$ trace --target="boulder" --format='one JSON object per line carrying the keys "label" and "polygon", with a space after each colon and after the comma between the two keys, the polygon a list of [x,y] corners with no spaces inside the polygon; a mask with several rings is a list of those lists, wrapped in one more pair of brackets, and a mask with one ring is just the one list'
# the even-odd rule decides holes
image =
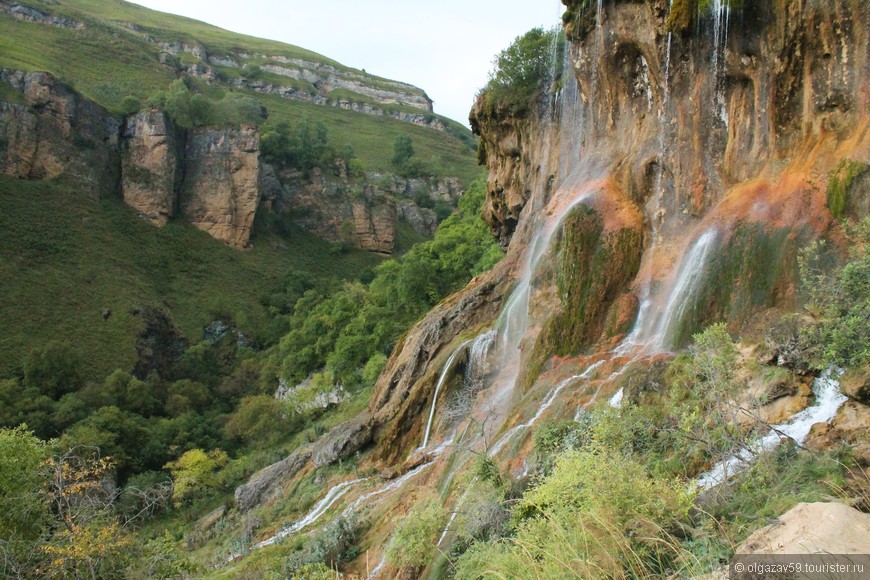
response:
{"label": "boulder", "polygon": [[800,503],[779,518],[779,523],[770,525],[756,531],[737,547],[736,554],[870,554],[870,516],[842,503],[819,503]]}
{"label": "boulder", "polygon": [[856,369],[851,369],[844,373],[840,379],[840,384],[842,392],[849,397],[854,400],[865,405],[870,405],[870,365]]}
{"label": "boulder", "polygon": [[283,460],[264,468],[252,475],[248,482],[238,487],[235,491],[235,500],[237,508],[241,511],[247,511],[259,505],[278,490],[281,486],[298,473],[306,464],[311,456],[311,452],[308,448],[293,453]]}
{"label": "boulder", "polygon": [[315,444],[312,451],[314,467],[321,467],[332,464],[345,457],[352,455],[371,441],[372,437],[372,429],[369,416],[365,413],[335,427]]}

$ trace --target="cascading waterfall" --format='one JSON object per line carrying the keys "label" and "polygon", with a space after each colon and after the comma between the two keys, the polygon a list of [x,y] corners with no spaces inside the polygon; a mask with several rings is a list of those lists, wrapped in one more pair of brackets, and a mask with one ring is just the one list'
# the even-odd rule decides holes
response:
{"label": "cascading waterfall", "polygon": [[651,313],[649,307],[640,310],[635,327],[625,342],[630,345],[637,346],[651,354],[669,349],[674,332],[690,304],[703,277],[705,266],[719,236],[714,227],[703,232],[694,242],[684,255],[672,284],[666,295],[667,301],[663,309],[657,313]]}
{"label": "cascading waterfall", "polygon": [[815,423],[829,423],[847,398],[840,390],[840,385],[837,378],[842,373],[841,369],[831,368],[822,373],[813,383],[814,404],[795,415],[783,424],[773,426],[768,434],[760,438],[738,453],[718,463],[711,469],[699,477],[696,482],[697,486],[702,489],[708,489],[724,482],[747,467],[758,454],[774,449],[785,436],[802,445]]}
{"label": "cascading waterfall", "polygon": [[[537,421],[555,401],[558,396],[564,388],[577,381],[585,379],[597,368],[609,359],[602,359],[590,365],[582,373],[567,378],[562,381],[553,389],[548,394],[542,402],[533,416],[526,422],[515,426],[509,430],[493,445],[489,451],[490,456],[496,455],[512,437],[513,435],[534,425]],[[592,404],[596,398],[594,395],[588,404]]]}
{"label": "cascading waterfall", "polygon": [[271,537],[258,543],[253,547],[256,549],[271,545],[282,539],[298,532],[319,520],[321,516],[325,513],[344,495],[349,491],[353,485],[367,480],[369,478],[361,478],[339,483],[329,490],[324,498],[314,506],[312,510],[302,518],[291,525],[283,529]]}
{"label": "cascading waterfall", "polygon": [[712,60],[714,75],[714,102],[722,122],[727,126],[729,121],[725,101],[725,81],[724,77],[725,61],[725,54],[728,30],[728,24],[730,17],[730,0],[713,0],[711,8],[713,20],[713,42],[714,46]]}
{"label": "cascading waterfall", "polygon": [[422,449],[427,446],[435,413],[436,405],[439,393],[450,372],[453,368],[454,363],[458,355],[460,355],[472,341],[468,340],[459,345],[448,358],[439,376],[433,396],[423,440],[419,448]]}

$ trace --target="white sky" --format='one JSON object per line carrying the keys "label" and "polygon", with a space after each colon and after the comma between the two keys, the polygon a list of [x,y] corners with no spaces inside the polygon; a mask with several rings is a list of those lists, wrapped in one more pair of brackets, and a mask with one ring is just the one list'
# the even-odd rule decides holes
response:
{"label": "white sky", "polygon": [[475,93],[486,83],[493,57],[517,36],[536,26],[555,26],[564,8],[559,0],[249,0],[134,0],[138,4],[158,10],[187,16],[230,30],[258,37],[277,40],[309,49],[347,65],[380,76],[409,83],[424,89],[434,101],[435,112],[466,124]]}

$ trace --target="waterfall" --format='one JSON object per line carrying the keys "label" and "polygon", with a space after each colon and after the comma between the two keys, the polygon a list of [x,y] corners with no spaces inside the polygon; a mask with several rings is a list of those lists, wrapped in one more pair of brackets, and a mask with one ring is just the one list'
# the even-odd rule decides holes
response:
{"label": "waterfall", "polygon": [[476,337],[471,344],[465,374],[466,380],[474,384],[482,380],[489,371],[489,366],[487,363],[491,347],[495,340],[497,334],[495,330],[490,330]]}
{"label": "waterfall", "polygon": [[[536,422],[553,403],[564,388],[576,381],[584,379],[593,371],[608,359],[602,359],[587,367],[584,372],[567,378],[562,381],[553,389],[548,394],[533,416],[527,421],[510,429],[493,445],[489,452],[489,456],[494,456],[499,452],[515,433],[530,427]],[[595,395],[589,403],[590,405],[595,399]]]}
{"label": "waterfall", "polygon": [[669,290],[666,295],[667,301],[663,309],[659,313],[651,312],[652,299],[648,298],[642,303],[634,328],[624,342],[628,345],[636,345],[647,351],[658,352],[670,348],[674,332],[693,299],[703,275],[705,266],[719,235],[714,227],[703,232],[685,253]]}
{"label": "waterfall", "polygon": [[386,563],[386,555],[384,555],[372,571],[366,576],[367,580],[373,580],[377,578]]}
{"label": "waterfall", "polygon": [[804,442],[814,424],[830,422],[847,398],[841,391],[837,378],[842,373],[841,369],[832,368],[823,372],[813,383],[814,404],[798,413],[782,424],[774,426],[768,434],[758,439],[747,448],[720,462],[697,479],[696,484],[700,489],[708,489],[724,482],[747,467],[758,454],[774,449],[781,441],[782,437],[788,437],[800,444]]}
{"label": "waterfall", "polygon": [[721,120],[727,126],[729,121],[725,101],[725,81],[724,77],[725,67],[725,54],[728,30],[728,24],[730,17],[730,0],[713,0],[711,8],[713,20],[713,52],[712,61],[714,77],[714,104]]}
{"label": "waterfall", "polygon": [[448,358],[439,376],[433,396],[427,423],[425,430],[424,437],[419,449],[423,449],[427,446],[435,412],[438,395],[446,379],[453,367],[454,362],[458,355],[463,352],[472,340],[468,340],[459,345]]}
{"label": "waterfall", "polygon": [[314,523],[325,513],[344,495],[350,490],[353,485],[365,481],[369,478],[361,478],[339,483],[329,490],[324,498],[314,506],[312,510],[301,519],[289,526],[284,528],[273,536],[255,545],[253,549],[257,549],[271,545],[284,538],[298,532],[308,526]]}

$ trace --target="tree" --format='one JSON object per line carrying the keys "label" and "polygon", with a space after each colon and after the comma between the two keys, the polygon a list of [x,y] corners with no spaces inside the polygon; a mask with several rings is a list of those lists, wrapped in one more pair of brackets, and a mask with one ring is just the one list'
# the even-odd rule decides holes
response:
{"label": "tree", "polygon": [[81,356],[66,343],[51,341],[44,346],[33,350],[25,359],[23,363],[24,379],[24,386],[37,388],[46,395],[55,399],[63,394],[77,390],[83,384],[83,374]]}
{"label": "tree", "polygon": [[411,138],[407,135],[400,135],[394,143],[393,149],[394,153],[391,162],[395,168],[400,169],[414,156],[415,152]]}
{"label": "tree", "polygon": [[21,540],[34,541],[44,529],[48,515],[48,502],[42,488],[48,473],[45,465],[50,455],[50,450],[47,444],[36,437],[24,424],[13,429],[0,429],[0,537],[11,542]]}
{"label": "tree", "polygon": [[169,462],[165,466],[172,474],[174,482],[173,498],[177,505],[189,500],[203,492],[217,486],[216,471],[226,465],[229,459],[226,453],[218,448],[207,453],[201,449],[193,449],[184,453],[178,460]]}
{"label": "tree", "polygon": [[521,114],[533,104],[543,85],[548,79],[552,67],[551,54],[555,35],[562,35],[560,30],[545,31],[542,27],[537,27],[516,38],[512,44],[498,54],[494,61],[494,67],[487,85],[483,91],[484,104],[492,110],[501,109],[513,114]]}

